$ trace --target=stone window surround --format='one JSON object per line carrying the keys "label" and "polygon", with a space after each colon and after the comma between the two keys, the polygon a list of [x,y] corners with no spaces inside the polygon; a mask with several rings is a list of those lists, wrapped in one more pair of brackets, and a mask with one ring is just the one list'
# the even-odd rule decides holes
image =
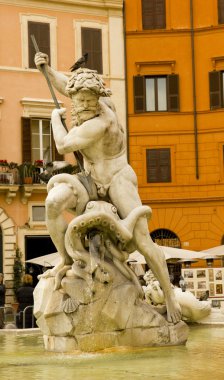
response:
{"label": "stone window surround", "polygon": [[32,207],[35,206],[40,206],[45,207],[45,203],[43,202],[28,202],[28,211],[29,223],[31,227],[34,226],[41,226],[46,227],[46,221],[37,221],[33,220],[33,211]]}
{"label": "stone window surround", "polygon": [[[28,98],[25,97],[21,99],[20,103],[22,104],[23,108],[23,117],[34,117],[39,118],[43,117],[47,118],[51,118],[51,114],[53,110],[55,107],[53,100],[49,99]],[[59,105],[63,106],[63,103],[59,101]]]}
{"label": "stone window surround", "polygon": [[34,69],[29,69],[29,65],[28,44],[28,21],[36,22],[49,23],[50,27],[50,40],[51,62],[51,67],[55,69],[57,69],[57,36],[56,34],[57,20],[55,17],[43,15],[31,14],[25,14],[21,13],[20,16],[21,30],[22,52],[22,67],[26,69],[32,70],[36,70]]}
{"label": "stone window surround", "polygon": [[81,27],[101,29],[102,33],[102,52],[103,70],[103,74],[101,74],[105,77],[109,77],[109,58],[108,60],[109,54],[108,34],[109,32],[108,23],[102,22],[97,22],[93,20],[82,20],[78,19],[73,21],[74,34],[75,38],[75,48],[76,60],[78,60],[82,55],[81,31]]}
{"label": "stone window surround", "polygon": [[0,208],[0,225],[2,230],[3,244],[3,265],[4,281],[6,285],[6,304],[10,304],[10,303],[14,302],[14,292],[12,288],[13,286],[13,268],[14,260],[16,252],[16,240],[15,225],[12,219],[6,213],[3,208]]}

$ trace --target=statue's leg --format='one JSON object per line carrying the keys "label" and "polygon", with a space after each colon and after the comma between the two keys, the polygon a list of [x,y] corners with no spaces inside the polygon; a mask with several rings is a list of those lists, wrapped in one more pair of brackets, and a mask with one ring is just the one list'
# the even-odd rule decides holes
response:
{"label": "statue's leg", "polygon": [[64,241],[67,224],[63,216],[63,211],[71,209],[72,211],[82,212],[85,205],[89,200],[87,192],[83,186],[75,176],[64,174],[60,175],[54,176],[48,184],[48,195],[45,202],[46,210],[46,222],[50,235],[55,246],[61,257],[61,261],[54,269],[49,272],[50,275],[55,275],[66,266],[71,265],[72,261],[65,248],[65,243]]}
{"label": "statue's leg", "polygon": [[[176,300],[170,283],[168,270],[167,267],[165,257],[162,251],[151,239],[148,228],[148,224],[146,218],[141,217],[137,222],[134,231],[134,235],[133,237],[138,251],[144,255],[147,263],[160,283],[163,290],[166,301],[168,321],[176,323],[181,319],[181,311],[179,305]],[[120,215],[123,220],[129,214],[132,209],[141,205],[142,204],[138,193],[136,177],[135,174],[130,167],[121,172],[121,175],[116,177],[114,181],[113,181],[109,190],[109,194],[112,202],[117,208]]]}

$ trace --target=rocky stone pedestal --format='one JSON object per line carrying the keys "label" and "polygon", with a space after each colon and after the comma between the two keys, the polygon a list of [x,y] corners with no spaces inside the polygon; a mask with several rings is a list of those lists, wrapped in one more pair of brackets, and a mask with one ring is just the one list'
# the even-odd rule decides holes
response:
{"label": "rocky stone pedestal", "polygon": [[41,278],[34,292],[34,312],[38,325],[43,333],[45,349],[49,351],[62,352],[70,352],[76,350],[91,352],[102,350],[106,348],[121,346],[142,347],[176,345],[184,344],[188,337],[188,326],[182,321],[175,325],[168,323],[164,316],[160,315],[153,307],[142,300],[135,285],[121,274],[115,272],[113,282],[95,280],[88,284],[85,280],[77,278],[68,271],[67,275],[63,278],[60,290],[54,290],[54,277]]}

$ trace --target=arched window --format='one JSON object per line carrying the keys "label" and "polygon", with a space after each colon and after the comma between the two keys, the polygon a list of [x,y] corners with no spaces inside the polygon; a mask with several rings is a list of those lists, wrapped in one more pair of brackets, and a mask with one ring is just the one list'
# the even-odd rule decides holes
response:
{"label": "arched window", "polygon": [[179,239],[177,235],[173,232],[167,229],[157,229],[150,233],[152,240],[159,245],[163,246],[167,246],[176,248],[180,248],[181,246],[180,240]]}
{"label": "arched window", "polygon": [[0,271],[2,274],[3,270],[3,238],[2,229],[0,226]]}

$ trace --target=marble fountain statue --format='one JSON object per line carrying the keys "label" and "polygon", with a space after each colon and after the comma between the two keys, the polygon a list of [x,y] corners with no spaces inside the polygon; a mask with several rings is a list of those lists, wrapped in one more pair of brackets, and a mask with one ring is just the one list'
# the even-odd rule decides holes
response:
{"label": "marble fountain statue", "polygon": [[[70,352],[74,350],[89,351],[96,351],[116,346],[148,347],[184,344],[188,337],[188,327],[181,319],[181,309],[170,283],[165,257],[160,247],[153,243],[148,230],[148,222],[152,213],[150,207],[142,205],[138,192],[136,174],[127,162],[125,132],[118,119],[114,105],[110,99],[111,91],[106,86],[96,71],[81,67],[74,71],[69,78],[48,66],[48,57],[42,53],[36,53],[35,60],[37,67],[41,70],[43,65],[52,84],[61,93],[71,98],[72,104],[71,112],[72,120],[71,128],[67,131],[64,127],[65,109],[55,109],[52,113],[52,125],[55,143],[60,154],[76,152],[83,161],[83,167],[78,175],[59,174],[52,177],[47,185],[48,194],[46,200],[46,222],[51,237],[60,255],[60,263],[40,276],[39,282],[34,292],[34,313],[43,335],[46,350],[60,352]],[[147,263],[160,283],[164,295],[165,303],[163,315],[144,299],[144,293],[137,277],[126,262],[128,255],[136,249],[145,257]],[[66,223],[62,215],[66,209],[75,215],[70,223]]]}
{"label": "marble fountain statue", "polygon": [[[210,315],[212,310],[211,305],[209,301],[199,301],[189,290],[182,291],[182,289],[176,286],[172,285],[173,289],[176,299],[180,306],[182,314],[182,319],[187,322],[199,322]],[[164,294],[158,281],[153,274],[151,270],[150,270],[145,273],[144,278],[146,284],[143,288],[145,295],[146,302],[152,305],[157,310],[163,315],[166,311]]]}

